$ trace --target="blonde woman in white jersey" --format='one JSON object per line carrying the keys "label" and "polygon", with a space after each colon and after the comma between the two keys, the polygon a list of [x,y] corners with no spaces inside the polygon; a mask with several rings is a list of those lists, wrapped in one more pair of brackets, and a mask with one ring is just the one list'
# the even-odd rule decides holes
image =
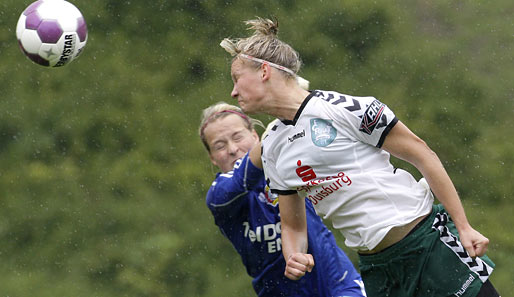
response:
{"label": "blonde woman in white jersey", "polygon": [[[310,199],[318,214],[331,222],[345,236],[345,244],[358,252],[360,257],[359,265],[368,296],[422,297],[433,296],[499,296],[488,279],[495,265],[485,256],[489,240],[470,226],[455,188],[438,157],[426,144],[403,124],[386,105],[373,97],[358,97],[331,91],[314,90],[309,92],[299,86],[295,77],[301,66],[298,52],[277,38],[278,22],[260,18],[245,22],[256,32],[248,38],[224,39],[220,45],[233,56],[231,71],[234,87],[231,94],[246,113],[263,113],[279,118],[263,142],[262,159],[266,176],[271,190],[279,195],[282,230],[283,255],[287,260],[285,275],[291,279],[299,279],[315,265],[316,259],[307,253],[307,239],[304,198]],[[390,154],[414,165],[425,178],[418,182],[406,171],[393,168],[389,160]],[[435,206],[433,192],[441,204]]]}

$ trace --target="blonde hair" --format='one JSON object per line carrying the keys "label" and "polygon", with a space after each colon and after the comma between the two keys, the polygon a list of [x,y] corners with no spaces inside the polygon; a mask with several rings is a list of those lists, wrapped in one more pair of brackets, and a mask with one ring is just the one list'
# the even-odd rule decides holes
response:
{"label": "blonde hair", "polygon": [[[220,44],[228,53],[237,58],[239,54],[244,54],[276,64],[289,69],[296,73],[300,70],[302,64],[298,53],[291,46],[277,38],[278,30],[278,20],[274,20],[259,18],[246,21],[245,24],[249,25],[249,30],[255,30],[254,34],[250,37],[233,39],[225,38]],[[284,74],[290,77],[295,76],[285,71]]]}
{"label": "blonde hair", "polygon": [[244,120],[246,128],[251,131],[255,131],[255,126],[259,126],[265,128],[262,122],[256,119],[254,119],[248,116],[238,107],[221,101],[204,109],[202,112],[200,124],[198,132],[201,139],[204,145],[208,152],[210,152],[210,148],[205,138],[204,130],[207,125],[213,122],[218,119],[223,118],[231,114],[235,114],[239,116]]}

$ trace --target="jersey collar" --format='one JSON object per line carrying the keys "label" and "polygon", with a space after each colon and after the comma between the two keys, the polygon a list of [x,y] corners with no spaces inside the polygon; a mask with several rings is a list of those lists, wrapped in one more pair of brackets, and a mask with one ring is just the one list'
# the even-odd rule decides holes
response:
{"label": "jersey collar", "polygon": [[291,125],[295,126],[297,121],[304,109],[307,104],[314,95],[315,91],[310,91],[310,94],[305,98],[300,107],[295,115],[294,119],[292,120],[281,119],[281,122],[285,125]]}

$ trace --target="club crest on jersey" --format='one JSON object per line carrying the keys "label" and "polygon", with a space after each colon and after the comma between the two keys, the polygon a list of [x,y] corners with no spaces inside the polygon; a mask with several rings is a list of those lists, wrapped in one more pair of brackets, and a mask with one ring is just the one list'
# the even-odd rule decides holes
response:
{"label": "club crest on jersey", "polygon": [[332,121],[318,118],[310,120],[311,139],[314,144],[319,147],[325,147],[332,143],[336,137],[337,133],[336,129],[332,125]]}
{"label": "club crest on jersey", "polygon": [[259,201],[275,207],[278,205],[278,194],[273,194],[270,189],[268,185],[265,186],[265,191],[260,193],[258,197]]}
{"label": "club crest on jersey", "polygon": [[376,127],[382,115],[385,108],[385,104],[382,103],[378,100],[374,100],[366,110],[362,119],[361,125],[359,130],[369,135],[371,135],[373,131]]}

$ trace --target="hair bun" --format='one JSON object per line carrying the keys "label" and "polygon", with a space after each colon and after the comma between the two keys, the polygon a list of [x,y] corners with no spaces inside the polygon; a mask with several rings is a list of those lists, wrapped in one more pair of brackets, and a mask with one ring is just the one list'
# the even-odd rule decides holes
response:
{"label": "hair bun", "polygon": [[245,23],[251,27],[247,28],[250,30],[255,30],[257,34],[258,33],[264,35],[269,35],[276,36],[278,33],[278,20],[276,19],[272,20],[270,19],[266,19],[258,17],[257,19],[253,20],[249,20],[245,22]]}

